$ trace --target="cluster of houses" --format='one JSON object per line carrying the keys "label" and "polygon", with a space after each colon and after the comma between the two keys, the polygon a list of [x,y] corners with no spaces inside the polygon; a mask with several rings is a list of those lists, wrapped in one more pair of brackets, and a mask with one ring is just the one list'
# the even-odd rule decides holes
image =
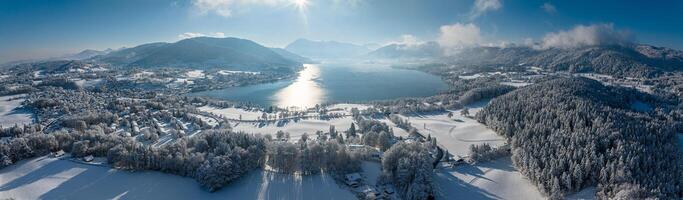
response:
{"label": "cluster of houses", "polygon": [[[59,158],[64,156],[65,154],[66,153],[62,150],[58,150],[60,151],[51,152],[49,155],[49,157],[54,158]],[[94,161],[95,157],[92,155],[88,155],[86,156],[81,158],[80,160],[84,162],[90,163],[90,162]]]}
{"label": "cluster of houses", "polygon": [[[363,180],[362,176],[358,173],[351,173],[345,175],[344,180],[345,184],[350,187],[356,189],[361,192],[365,199],[393,199],[392,197],[395,193],[394,188],[388,185],[380,186],[376,187],[368,186],[363,187],[365,188],[361,188]],[[381,188],[379,191],[375,188]]]}

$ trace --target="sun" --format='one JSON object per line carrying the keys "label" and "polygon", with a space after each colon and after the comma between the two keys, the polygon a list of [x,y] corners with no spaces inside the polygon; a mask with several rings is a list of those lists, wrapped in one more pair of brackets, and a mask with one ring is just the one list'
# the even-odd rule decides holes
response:
{"label": "sun", "polygon": [[307,6],[309,3],[309,1],[307,0],[292,0],[292,3],[300,10],[304,10]]}

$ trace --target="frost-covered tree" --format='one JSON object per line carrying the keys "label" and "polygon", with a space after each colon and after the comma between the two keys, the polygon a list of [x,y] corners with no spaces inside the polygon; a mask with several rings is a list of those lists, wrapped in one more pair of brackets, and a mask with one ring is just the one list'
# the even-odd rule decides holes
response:
{"label": "frost-covered tree", "polygon": [[197,170],[197,181],[203,186],[209,189],[210,191],[214,191],[220,188],[238,178],[242,175],[243,171],[238,164],[232,161],[229,156],[216,156],[211,159],[204,162]]}
{"label": "frost-covered tree", "polygon": [[509,152],[507,146],[505,145],[497,147],[492,147],[487,143],[480,144],[474,144],[470,145],[469,149],[470,149],[468,160],[473,163],[489,161],[506,156],[509,156]]}
{"label": "frost-covered tree", "polygon": [[632,109],[631,104],[636,101],[647,102],[664,110],[673,107],[652,96],[633,90],[618,87],[604,86],[599,82],[582,78],[557,78],[522,88],[496,98],[477,114],[477,119],[508,139],[511,149],[513,163],[530,181],[536,184],[541,191],[552,197],[560,197],[568,193],[574,192],[589,186],[598,186],[598,196],[605,198],[616,198],[622,190],[623,183],[637,185],[639,196],[658,199],[680,199],[683,195],[683,171],[675,127],[676,121],[666,112],[644,112]]}
{"label": "frost-covered tree", "polygon": [[355,137],[357,136],[355,124],[353,123],[352,123],[348,130],[346,132],[346,137],[349,138]]}
{"label": "frost-covered tree", "polygon": [[383,176],[395,185],[399,193],[404,199],[428,199],[433,193],[433,182],[432,159],[426,146],[420,143],[405,143],[401,142],[394,145],[385,152],[382,161]]}
{"label": "frost-covered tree", "polygon": [[467,107],[465,107],[461,110],[460,114],[463,116],[467,116],[466,117],[470,115],[469,110]]}

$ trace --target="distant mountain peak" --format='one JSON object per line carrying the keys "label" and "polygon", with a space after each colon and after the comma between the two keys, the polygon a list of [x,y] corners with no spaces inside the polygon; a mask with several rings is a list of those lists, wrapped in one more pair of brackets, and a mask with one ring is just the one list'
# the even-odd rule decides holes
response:
{"label": "distant mountain peak", "polygon": [[148,68],[151,67],[172,67],[195,68],[214,68],[257,71],[279,71],[284,70],[291,71],[294,67],[298,67],[302,64],[292,59],[286,58],[268,48],[249,40],[231,37],[222,38],[204,37],[197,37],[180,40],[174,43],[153,43],[145,44],[130,48],[119,50],[103,56],[98,56],[96,60],[119,66],[138,67]]}
{"label": "distant mountain peak", "polygon": [[317,41],[301,38],[291,43],[285,47],[286,50],[296,54],[308,57],[315,58],[351,58],[361,56],[369,52],[370,50],[363,46],[354,44],[335,41]]}
{"label": "distant mountain peak", "polygon": [[432,41],[416,44],[401,44],[395,43],[386,45],[371,52],[367,55],[373,58],[380,58],[403,59],[438,58],[443,56],[443,50],[438,43]]}

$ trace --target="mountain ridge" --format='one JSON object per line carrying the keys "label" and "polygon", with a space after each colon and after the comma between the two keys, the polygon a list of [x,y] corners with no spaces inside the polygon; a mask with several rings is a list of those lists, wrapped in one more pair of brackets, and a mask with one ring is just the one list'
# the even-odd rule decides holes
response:
{"label": "mountain ridge", "polygon": [[444,50],[431,53],[416,54],[414,49],[421,47],[407,48],[399,45],[393,44],[381,48],[368,54],[368,57],[382,59],[408,58],[419,59],[432,59],[436,61],[456,66],[482,66],[486,65],[507,66],[521,65],[526,66],[534,66],[556,71],[567,71],[575,73],[590,72],[621,76],[644,77],[651,77],[666,72],[683,70],[683,51],[662,47],[640,44],[627,46],[617,45],[598,45],[564,49],[560,48],[539,49],[529,46],[493,47],[473,47],[454,50],[449,52]]}
{"label": "mountain ridge", "polygon": [[196,37],[178,41],[173,43],[149,43],[130,48],[115,51],[106,55],[96,56],[92,60],[108,63],[119,66],[148,68],[161,67],[213,68],[240,70],[267,70],[279,71],[284,70],[289,71],[301,65],[299,62],[286,58],[270,49],[250,40],[230,37],[226,38]]}
{"label": "mountain ridge", "polygon": [[361,56],[366,54],[371,51],[364,46],[348,43],[333,41],[315,41],[301,38],[303,39],[298,39],[291,43],[287,45],[284,49],[293,53],[311,58],[330,58],[334,59],[339,58],[353,58]]}

